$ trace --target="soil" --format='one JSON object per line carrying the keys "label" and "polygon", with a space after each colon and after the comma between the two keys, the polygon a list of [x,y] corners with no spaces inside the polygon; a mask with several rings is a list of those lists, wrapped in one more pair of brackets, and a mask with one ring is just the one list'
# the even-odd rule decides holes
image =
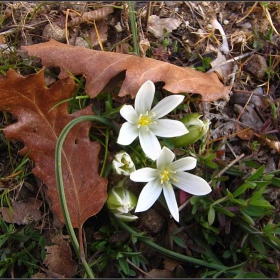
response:
{"label": "soil", "polygon": [[[280,29],[280,4],[276,2],[268,2],[266,7],[257,2],[189,2],[173,1],[171,2],[135,2],[136,17],[141,55],[183,67],[192,67],[205,72],[216,72],[223,84],[232,86],[230,101],[221,100],[210,103],[202,102],[192,104],[192,110],[199,112],[211,121],[211,132],[210,139],[215,147],[219,146],[220,160],[224,166],[242,154],[247,160],[251,159],[266,166],[266,172],[280,169],[279,147],[279,107],[280,87],[279,83],[280,47],[280,37],[277,33]],[[20,61],[25,60],[28,55],[21,50],[21,46],[45,42],[51,38],[61,42],[94,49],[124,53],[134,55],[129,15],[128,2],[2,2],[0,16],[0,49],[4,57],[14,53],[13,61],[18,62],[18,71],[25,76],[33,71],[20,65]],[[152,209],[139,215],[139,219],[134,226],[140,231],[144,231],[157,243],[176,252],[191,256],[196,252],[204,251],[202,247],[194,243],[191,233],[179,232],[179,237],[188,245],[184,248],[170,241],[171,233],[179,227],[160,204],[156,203]],[[189,264],[182,264],[164,257],[142,243],[138,249],[149,262],[141,268],[149,275],[157,278],[174,277],[200,277],[199,271]],[[44,201],[44,206],[40,208],[44,213],[44,221],[40,223],[40,228],[49,241],[48,232],[56,232],[61,230],[61,224],[48,210],[48,205],[42,191],[42,184],[31,174],[24,179],[20,188],[16,188],[11,198],[19,200],[39,195]],[[8,177],[12,170],[22,159],[17,153],[22,147],[22,142],[12,141],[12,155],[7,154],[5,137],[1,133],[0,146],[0,174],[2,178],[0,182],[1,190],[14,187],[17,181]],[[85,225],[85,234],[88,245],[105,237],[99,228],[111,225],[107,212],[103,209],[98,215],[89,219]],[[112,259],[104,269],[99,273],[97,277],[121,277],[116,260]],[[149,16],[157,16],[157,23],[161,19],[168,19],[176,28],[165,25],[165,31],[159,27],[154,27],[161,35],[151,28],[148,21]],[[220,32],[212,27],[213,19],[217,19],[223,27],[229,46],[229,51],[225,53],[221,47],[223,40]],[[110,236],[110,244],[126,243],[129,238],[124,232],[116,232]],[[271,201],[279,211],[279,192],[275,189],[271,194]],[[1,113],[0,118],[2,128],[8,122],[15,122],[12,116]],[[122,9],[105,10],[96,15],[82,16],[88,13],[113,5]],[[136,195],[140,192],[142,185],[131,183],[131,188]],[[6,74],[5,63],[0,62],[1,73]],[[26,166],[26,173],[30,172],[33,164],[29,162]],[[277,108],[276,116],[272,116],[271,111],[272,105]],[[54,82],[50,77],[46,77],[46,84],[50,85]],[[135,270],[138,278],[146,276],[140,271]],[[270,134],[270,141],[265,141],[261,136]],[[109,179],[112,184],[120,179],[117,176]],[[181,214],[186,216],[190,210],[187,206]],[[40,66],[40,60],[33,60],[33,65]],[[238,232],[231,231],[239,241]],[[227,187],[232,189],[237,180]],[[68,29],[68,36],[65,30],[66,21]],[[96,27],[93,23],[92,16],[96,22]],[[13,164],[9,164],[11,155]],[[111,143],[112,151],[115,144]]]}

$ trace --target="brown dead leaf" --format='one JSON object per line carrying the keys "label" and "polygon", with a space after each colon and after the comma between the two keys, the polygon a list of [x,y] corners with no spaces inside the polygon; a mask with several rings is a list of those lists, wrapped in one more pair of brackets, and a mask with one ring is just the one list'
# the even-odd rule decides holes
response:
{"label": "brown dead leaf", "polygon": [[27,199],[29,200],[23,201],[13,201],[12,203],[12,207],[13,211],[11,211],[8,207],[4,207],[0,208],[0,211],[2,215],[2,219],[6,222],[11,223],[15,223],[19,225],[25,225],[29,224],[34,221],[36,222],[37,221],[41,219],[41,213],[39,209],[43,202],[34,198],[31,197]]}
{"label": "brown dead leaf", "polygon": [[98,45],[99,43],[98,36],[99,36],[101,42],[104,43],[107,41],[108,33],[107,35],[108,29],[108,25],[104,22],[106,21],[102,20],[96,23],[96,27],[98,31],[98,35],[97,34],[94,27],[91,28],[89,32],[88,37],[90,42],[93,47]]}
{"label": "brown dead leaf", "polygon": [[103,19],[109,15],[109,14],[114,12],[114,8],[110,6],[107,6],[96,10],[83,13],[81,17],[76,17],[67,24],[68,27],[71,27],[76,26],[84,22],[91,22],[97,21]]}
{"label": "brown dead leaf", "polygon": [[148,272],[149,276],[155,278],[174,278],[174,274],[170,271],[165,269],[152,269],[152,270]]}
{"label": "brown dead leaf", "polygon": [[66,278],[70,278],[76,273],[78,266],[72,259],[72,252],[68,242],[64,240],[62,236],[58,236],[52,241],[56,244],[55,245],[49,246],[45,246],[46,252],[47,252],[46,257],[44,261],[44,263],[48,268],[50,270],[53,272],[65,277]]}
{"label": "brown dead leaf", "polygon": [[[50,109],[61,100],[71,97],[75,88],[75,84],[72,78],[63,79],[57,82],[49,88],[46,87],[44,81],[44,71],[42,70],[36,74],[23,77],[13,70],[9,70],[6,76],[0,77],[0,110],[10,112],[17,118],[17,122],[8,126],[3,130],[8,139],[16,139],[23,142],[25,146],[19,153],[23,155],[28,154],[29,158],[33,160],[35,164],[33,171],[34,175],[40,178],[47,186],[46,194],[51,202],[52,211],[63,221],[63,217],[59,203],[55,175],[55,150],[57,139],[65,125],[78,116],[92,114],[91,108],[89,107],[70,115],[67,111],[67,103],[63,103],[49,112]],[[100,150],[100,144],[97,142],[91,142],[88,136],[91,122],[83,122],[73,127],[67,137],[63,145],[62,158],[62,165],[66,197],[73,227],[77,228],[81,228],[85,220],[100,211],[107,199],[107,179],[99,177],[98,169],[99,165],[98,155]],[[85,157],[84,154],[91,155]]]}
{"label": "brown dead leaf", "polygon": [[249,128],[245,128],[245,129],[240,127],[237,123],[235,126],[236,126],[236,134],[240,139],[248,141],[253,137],[255,133],[254,133],[253,129]]}
{"label": "brown dead leaf", "polygon": [[176,29],[181,25],[182,21],[174,18],[160,18],[159,16],[155,15],[151,15],[148,20],[147,31],[151,32],[156,38],[159,38],[163,36],[166,31],[169,32]]}
{"label": "brown dead leaf", "polygon": [[119,96],[131,95],[133,98],[142,84],[149,79],[155,82],[163,81],[165,84],[163,88],[168,91],[175,94],[180,93],[193,93],[202,94],[202,101],[214,101],[223,98],[228,100],[230,87],[222,85],[215,73],[203,73],[190,68],[183,68],[164,62],[144,57],[108,52],[98,51],[62,44],[52,39],[45,43],[27,46],[23,46],[22,49],[27,50],[29,55],[41,58],[44,66],[57,66],[61,68],[61,72],[58,78],[62,79],[69,76],[68,71],[75,75],[85,74],[87,78],[85,90],[92,98],[98,95],[110,81],[114,77],[121,73],[126,72],[125,77],[120,90]]}

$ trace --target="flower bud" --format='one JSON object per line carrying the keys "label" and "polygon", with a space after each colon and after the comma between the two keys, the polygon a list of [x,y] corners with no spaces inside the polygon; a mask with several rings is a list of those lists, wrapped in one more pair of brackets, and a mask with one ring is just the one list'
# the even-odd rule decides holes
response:
{"label": "flower bud", "polygon": [[181,120],[185,125],[189,132],[186,134],[179,137],[173,138],[172,139],[172,143],[173,143],[175,147],[181,147],[189,145],[194,143],[202,138],[207,132],[209,128],[210,123],[209,119],[204,121],[200,120],[201,115],[198,113],[194,113],[188,115],[181,119]]}
{"label": "flower bud", "polygon": [[108,193],[108,198],[106,204],[107,208],[117,217],[122,220],[127,222],[132,221],[137,219],[138,217],[133,215],[129,212],[135,208],[137,203],[137,199],[135,195],[130,191],[129,190],[122,187],[113,187]]}
{"label": "flower bud", "polygon": [[114,160],[112,161],[112,165],[113,169],[116,174],[128,176],[129,175],[133,172],[135,171],[135,166],[130,156],[126,152],[122,151],[118,153],[115,156]]}

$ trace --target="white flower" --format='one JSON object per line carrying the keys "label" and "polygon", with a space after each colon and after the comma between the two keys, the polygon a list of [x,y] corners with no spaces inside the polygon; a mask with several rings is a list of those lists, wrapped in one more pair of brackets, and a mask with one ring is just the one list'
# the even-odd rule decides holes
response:
{"label": "white flower", "polygon": [[175,156],[173,152],[164,146],[156,162],[157,169],[150,168],[148,167],[137,170],[130,175],[130,180],[138,182],[148,182],[144,187],[140,194],[135,212],[145,211],[151,207],[161,194],[162,190],[169,209],[174,219],[178,222],[179,220],[179,212],[174,191],[172,185],[173,185],[184,191],[194,195],[205,195],[211,192],[211,188],[205,180],[197,176],[183,171],[195,168],[197,160],[192,157],[185,157],[173,162]]}
{"label": "white flower", "polygon": [[146,155],[153,160],[157,159],[161,151],[161,146],[156,136],[163,137],[178,137],[189,132],[183,123],[175,120],[161,119],[160,118],[166,115],[179,105],[185,97],[181,95],[175,95],[169,96],[163,99],[152,109],[151,108],[155,93],[155,87],[152,81],[148,80],[139,89],[135,99],[135,109],[130,105],[125,105],[121,108],[120,113],[123,118],[127,120],[121,127],[117,143],[121,145],[130,145],[139,135],[140,144]]}
{"label": "white flower", "polygon": [[114,159],[112,162],[112,167],[116,174],[128,176],[129,175],[133,172],[135,171],[135,166],[131,158],[128,153],[122,151],[116,154]]}

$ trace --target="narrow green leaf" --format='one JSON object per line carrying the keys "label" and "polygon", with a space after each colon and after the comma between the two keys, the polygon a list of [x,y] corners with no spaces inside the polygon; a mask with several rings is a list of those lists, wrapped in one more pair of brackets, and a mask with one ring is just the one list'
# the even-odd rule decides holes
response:
{"label": "narrow green leaf", "polygon": [[212,207],[210,207],[208,213],[208,222],[210,226],[214,223],[215,217],[215,209]]}
{"label": "narrow green leaf", "polygon": [[280,178],[276,178],[274,177],[271,182],[271,184],[277,187],[280,187]]}
{"label": "narrow green leaf", "polygon": [[186,245],[182,238],[179,237],[175,235],[172,236],[172,237],[175,243],[181,247],[184,248],[186,248]]}
{"label": "narrow green leaf", "polygon": [[216,211],[226,215],[226,216],[230,217],[234,217],[235,215],[235,214],[222,207],[216,206],[214,206],[214,208]]}
{"label": "narrow green leaf", "polygon": [[243,278],[256,278],[256,279],[258,278],[263,279],[267,279],[267,278],[264,274],[255,272],[246,272],[243,276]]}
{"label": "narrow green leaf", "polygon": [[129,266],[125,259],[123,258],[119,258],[118,261],[121,268],[124,273],[128,275],[129,273]]}
{"label": "narrow green leaf", "polygon": [[265,256],[267,252],[267,251],[264,245],[260,240],[260,239],[255,236],[256,235],[251,235],[249,238],[249,240],[252,245],[258,252],[260,254]]}
{"label": "narrow green leaf", "polygon": [[260,177],[261,177],[261,176],[263,173],[265,169],[265,165],[262,165],[259,169],[248,178],[247,179],[246,181],[251,181],[255,180]]}
{"label": "narrow green leaf", "polygon": [[233,197],[234,198],[245,192],[247,189],[251,187],[251,183],[247,182],[245,183],[235,190],[232,195]]}
{"label": "narrow green leaf", "polygon": [[262,230],[263,232],[268,233],[274,233],[275,229],[276,231],[277,225],[275,224],[269,224],[265,226]]}
{"label": "narrow green leaf", "polygon": [[247,214],[243,211],[240,212],[243,214],[243,217],[242,217],[244,221],[253,226],[255,223],[253,219]]}
{"label": "narrow green leaf", "polygon": [[269,202],[264,199],[256,199],[254,200],[250,200],[250,205],[260,207],[264,207],[273,209],[274,208]]}

